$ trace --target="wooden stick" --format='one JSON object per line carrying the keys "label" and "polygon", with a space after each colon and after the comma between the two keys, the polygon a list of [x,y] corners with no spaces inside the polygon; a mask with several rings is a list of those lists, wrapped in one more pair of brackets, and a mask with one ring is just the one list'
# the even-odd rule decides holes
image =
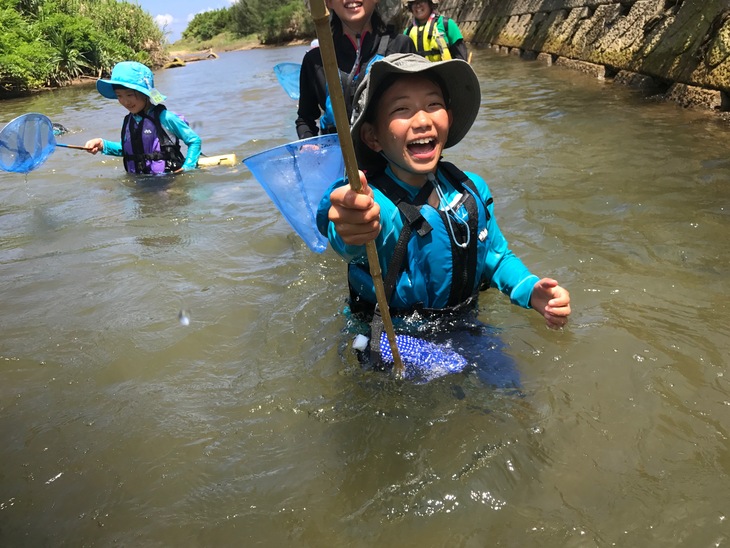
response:
{"label": "wooden stick", "polygon": [[[310,0],[310,8],[315,25],[326,78],[335,118],[335,122],[346,169],[346,174],[350,187],[357,192],[362,191],[354,147],[350,133],[350,128],[334,46],[329,20],[329,13],[323,0]],[[394,361],[394,372],[397,378],[402,378],[404,374],[404,368],[397,345],[384,287],[375,241],[373,240],[366,244],[370,273],[374,283],[377,301]],[[379,345],[381,341],[371,341],[371,344]]]}
{"label": "wooden stick", "polygon": [[67,148],[82,150],[88,150],[86,147],[78,145],[73,145],[58,143],[56,143],[56,146]]}

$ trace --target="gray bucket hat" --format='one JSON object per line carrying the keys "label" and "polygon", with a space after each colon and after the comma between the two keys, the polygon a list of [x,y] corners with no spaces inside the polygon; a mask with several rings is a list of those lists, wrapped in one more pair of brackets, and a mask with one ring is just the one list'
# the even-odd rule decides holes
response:
{"label": "gray bucket hat", "polygon": [[447,109],[451,110],[453,118],[445,148],[451,147],[459,143],[468,132],[476,118],[480,107],[481,95],[478,79],[470,65],[465,61],[458,59],[436,62],[432,62],[417,54],[405,54],[399,53],[390,55],[374,63],[366,76],[358,87],[354,97],[351,133],[357,158],[361,168],[368,169],[383,163],[382,155],[374,151],[363,142],[360,136],[360,131],[372,99],[387,77],[393,74],[404,74],[433,73],[441,82],[448,97]]}
{"label": "gray bucket hat", "polygon": [[112,99],[117,98],[112,85],[120,85],[139,92],[149,97],[153,104],[158,104],[167,98],[154,88],[154,77],[152,71],[146,66],[141,63],[132,61],[124,61],[116,64],[113,68],[110,79],[101,79],[97,80],[96,85],[97,89],[102,96]]}

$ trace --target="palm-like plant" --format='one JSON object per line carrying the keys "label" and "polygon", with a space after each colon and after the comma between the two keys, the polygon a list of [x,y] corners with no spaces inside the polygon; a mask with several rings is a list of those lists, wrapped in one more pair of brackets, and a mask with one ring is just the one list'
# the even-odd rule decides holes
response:
{"label": "palm-like plant", "polygon": [[93,70],[93,66],[77,49],[73,47],[73,42],[65,31],[52,30],[48,35],[48,39],[54,51],[48,61],[50,66],[49,77],[49,84],[62,86],[67,84],[83,75],[85,70],[88,71]]}

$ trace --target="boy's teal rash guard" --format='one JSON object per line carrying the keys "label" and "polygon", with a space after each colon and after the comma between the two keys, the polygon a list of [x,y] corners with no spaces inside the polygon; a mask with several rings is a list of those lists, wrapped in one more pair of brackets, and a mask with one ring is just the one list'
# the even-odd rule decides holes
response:
{"label": "boy's teal rash guard", "polygon": [[[201,140],[197,133],[191,129],[189,125],[178,116],[168,110],[162,110],[159,115],[159,119],[162,126],[169,135],[178,137],[187,147],[185,159],[182,168],[185,171],[195,169],[201,152]],[[113,141],[103,140],[103,148],[102,153],[106,155],[117,156],[123,156],[123,149],[121,141]],[[142,118],[135,115],[135,119],[138,123]]]}
{"label": "boy's teal rash guard", "polygon": [[[493,203],[488,208],[490,218],[486,226],[488,232],[486,241],[478,244],[486,247],[486,252],[479,255],[484,259],[478,264],[477,281],[489,280],[490,286],[498,289],[510,297],[511,302],[525,308],[530,308],[530,300],[533,288],[539,278],[531,273],[518,257],[509,249],[507,241],[500,230],[493,212]],[[449,287],[432,272],[414,272],[421,263],[408,255],[409,279],[405,280],[400,276],[390,304],[396,308],[410,308],[420,303],[430,308],[438,308],[438,302],[448,296]],[[376,239],[381,269],[385,274],[403,225],[403,221],[397,206],[375,187],[371,187],[376,201],[381,207],[381,231]],[[331,186],[323,198],[318,209],[318,225],[321,232],[326,235],[334,250],[349,263],[367,264],[367,255],[365,246],[346,245],[337,233],[333,224],[327,220],[327,213],[330,206],[329,195],[333,189],[347,183],[343,180],[339,180]],[[434,241],[439,237],[444,244],[434,253],[433,248],[427,251],[434,256],[427,259],[427,264],[451,267],[450,246],[444,238],[451,238],[448,234],[439,236],[434,233]],[[491,197],[488,186],[481,177],[473,173],[465,173],[474,184],[482,201],[486,204]],[[448,204],[460,194],[439,170],[437,176]],[[420,190],[400,181],[388,167],[385,173],[408,192],[412,200]],[[374,287],[363,287],[361,281],[350,279],[351,283],[366,293],[363,297],[375,303]],[[467,215],[464,207],[457,211],[463,218]],[[357,275],[357,269],[350,269],[351,274]],[[442,223],[439,231],[443,232],[444,228]]]}

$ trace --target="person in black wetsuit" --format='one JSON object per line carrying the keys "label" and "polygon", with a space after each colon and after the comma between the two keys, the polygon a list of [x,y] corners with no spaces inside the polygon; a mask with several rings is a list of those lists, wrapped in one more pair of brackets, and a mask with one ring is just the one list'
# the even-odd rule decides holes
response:
{"label": "person in black wetsuit", "polygon": [[[327,0],[327,6],[331,13],[330,21],[340,75],[349,117],[351,110],[352,97],[367,68],[372,61],[392,53],[415,53],[415,46],[409,37],[396,32],[394,28],[385,24],[376,9],[377,4],[376,0],[363,0],[359,3],[348,0]],[[299,139],[335,132],[334,121],[331,110],[327,108],[328,99],[326,81],[320,49],[315,47],[306,53],[303,60],[300,75],[300,95],[296,130]]]}

